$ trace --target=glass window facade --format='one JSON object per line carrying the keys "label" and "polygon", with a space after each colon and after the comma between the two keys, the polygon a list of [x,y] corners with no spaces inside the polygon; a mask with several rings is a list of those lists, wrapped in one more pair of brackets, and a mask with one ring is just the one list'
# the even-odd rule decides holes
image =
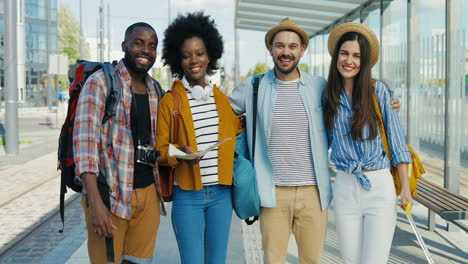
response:
{"label": "glass window facade", "polygon": [[[381,23],[380,22],[380,1],[373,1],[375,2],[370,2],[367,6],[362,9],[361,14],[361,20],[363,24],[365,24],[373,30],[379,40],[380,43],[382,43],[380,36]],[[381,60],[379,60],[372,70],[372,74],[374,78],[381,78],[380,71],[381,64]]]}
{"label": "glass window facade", "polygon": [[324,48],[323,61],[323,65],[322,67],[324,76],[328,76],[330,68],[331,58],[330,54],[329,56],[328,45],[328,39],[332,29],[331,27],[328,31],[327,29],[323,35],[323,44]]}
{"label": "glass window facade", "polygon": [[316,75],[324,76],[326,75],[324,71],[324,61],[326,56],[328,56],[328,51],[324,42],[324,36],[321,34],[310,40],[313,45],[312,50],[312,55],[313,57],[312,62],[313,64],[311,68],[313,68],[312,73]]}
{"label": "glass window facade", "polygon": [[388,84],[392,86],[395,92],[395,96],[400,99],[402,106],[400,116],[405,124],[407,111],[406,107],[407,97],[407,87],[406,83],[407,71],[407,16],[407,0],[397,0],[395,1],[385,1],[389,4],[385,6],[382,17],[382,39],[381,44],[382,50],[381,54],[382,72],[382,76],[386,79]]}
{"label": "glass window facade", "polygon": [[[4,67],[4,24],[3,13],[0,13],[0,103],[4,102],[4,86],[5,88],[4,81],[4,72],[5,74]],[[3,2],[0,2],[0,4],[3,8]],[[0,11],[3,11],[3,9],[0,9]]]}
{"label": "glass window facade", "polygon": [[[416,33],[413,41],[416,49],[412,50],[411,56],[415,61],[416,69],[412,71],[418,80],[416,86],[411,88],[410,95],[415,102],[414,115],[410,120],[415,126],[414,136],[419,139],[420,150],[428,155],[437,155],[437,159],[444,160],[445,130],[445,119],[446,57],[447,50],[446,45],[446,40],[445,5],[444,1],[432,1],[416,0],[411,7],[411,13],[417,14],[411,18]],[[433,180],[439,185],[443,186],[443,179]]]}
{"label": "glass window facade", "polygon": [[[53,54],[58,52],[57,19],[57,0],[25,0],[25,26],[24,24],[26,50],[25,51],[26,91],[24,99],[20,105],[29,107],[42,106],[46,105],[47,78],[48,60],[48,54]],[[4,6],[3,1],[0,1],[0,40],[4,39]],[[0,85],[1,101],[3,101],[4,74],[3,59],[0,59]],[[0,44],[0,58],[3,58],[3,46]]]}
{"label": "glass window facade", "polygon": [[468,14],[468,0],[462,0],[462,14],[464,14],[462,18],[462,24],[461,31],[458,33],[461,35],[463,51],[463,75],[462,82],[463,89],[462,93],[463,103],[461,114],[462,113],[460,125],[461,123],[460,131],[463,131],[462,138],[462,161],[464,162],[463,166],[468,166],[466,161],[468,161],[468,16],[465,14]]}
{"label": "glass window facade", "polygon": [[[361,22],[369,26],[380,39],[381,49],[381,54],[379,62],[373,69],[373,78],[384,79],[393,87],[395,97],[400,99],[401,103],[400,116],[407,131],[407,140],[415,146],[430,174],[444,176],[446,157],[447,138],[445,135],[447,118],[454,118],[458,121],[455,128],[459,133],[460,149],[456,148],[460,153],[460,162],[450,164],[459,164],[457,186],[456,190],[467,196],[468,182],[468,24],[468,4],[468,0],[454,1],[461,10],[459,25],[451,38],[458,42],[452,45],[463,48],[461,63],[446,60],[450,50],[447,46],[447,14],[446,1],[426,0],[375,0],[367,3],[341,19],[330,29],[343,22]],[[327,78],[330,60],[326,44],[329,31],[328,27],[311,37],[311,43],[315,43],[312,49],[312,65],[313,73]],[[454,89],[457,94],[461,94],[462,99],[460,105],[456,104],[454,113],[446,113],[446,97],[447,89]],[[449,88],[447,82],[447,62],[454,69],[462,68],[462,76],[453,80]],[[449,186],[445,177],[434,177],[428,176],[429,180],[441,186]]]}

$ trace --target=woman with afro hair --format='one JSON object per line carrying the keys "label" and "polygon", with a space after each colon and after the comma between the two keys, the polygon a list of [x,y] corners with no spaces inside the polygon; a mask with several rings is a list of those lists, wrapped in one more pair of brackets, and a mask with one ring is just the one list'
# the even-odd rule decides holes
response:
{"label": "woman with afro hair", "polygon": [[[199,12],[178,16],[169,26],[164,34],[162,57],[164,64],[169,66],[173,76],[177,78],[172,85],[172,92],[163,97],[159,105],[158,114],[157,146],[161,156],[159,164],[173,167],[175,176],[172,215],[172,224],[177,241],[182,264],[225,263],[232,212],[232,196],[231,191],[235,141],[236,133],[240,132],[239,120],[232,110],[228,99],[218,87],[210,82],[208,77],[217,69],[216,65],[223,52],[223,42],[213,20]],[[169,155],[169,143],[187,153],[196,152],[224,139],[228,139],[217,148],[199,159],[190,161],[178,159]],[[174,97],[178,101],[180,116],[178,123],[178,138],[176,143],[173,138],[174,124]]]}

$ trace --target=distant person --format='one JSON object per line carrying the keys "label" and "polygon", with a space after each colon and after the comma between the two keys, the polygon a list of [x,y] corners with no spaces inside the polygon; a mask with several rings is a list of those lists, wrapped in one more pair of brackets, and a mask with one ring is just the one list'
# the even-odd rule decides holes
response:
{"label": "distant person", "polygon": [[[160,209],[165,213],[159,190],[155,182],[158,178],[158,170],[151,166],[156,160],[149,160],[145,163],[137,162],[136,150],[139,146],[155,148],[155,142],[158,100],[153,84],[154,80],[148,74],[156,59],[158,40],[155,30],[148,24],[140,22],[127,27],[125,38],[121,45],[125,57],[116,65],[122,91],[120,100],[117,104],[116,114],[102,126],[103,113],[107,88],[105,77],[102,70],[96,71],[87,81],[82,89],[78,102],[75,122],[74,143],[74,153],[77,177],[84,184],[82,203],[85,214],[88,233],[88,252],[91,263],[106,263],[105,237],[113,236],[114,243],[115,263],[136,263],[151,263],[155,245],[156,236],[160,221]],[[97,185],[97,175],[105,173],[110,190],[110,212],[106,207],[99,193]]]}
{"label": "distant person", "polygon": [[[404,131],[397,111],[390,107],[391,96],[384,83],[379,81],[372,84],[371,69],[377,62],[379,55],[379,42],[372,30],[365,25],[358,23],[345,23],[336,27],[329,35],[328,48],[332,57],[327,85],[325,90],[323,110],[331,151],[330,159],[336,165],[337,173],[334,188],[334,200],[336,223],[340,245],[341,255],[345,264],[380,264],[387,263],[396,223],[396,197],[393,179],[389,169],[391,164],[398,168],[402,186],[400,197],[400,205],[403,209],[407,203],[412,201],[407,174],[407,163],[413,162],[405,143]],[[373,96],[377,98],[387,134],[392,160],[389,160],[383,149],[382,140],[379,130],[380,123],[373,102]]]}
{"label": "distant person", "polygon": [[[210,82],[209,77],[217,68],[217,63],[223,52],[223,41],[212,19],[202,13],[190,13],[186,15],[180,15],[166,28],[162,57],[164,64],[169,66],[173,75],[178,78],[173,84],[172,93],[167,93],[160,103],[158,114],[158,124],[157,143],[161,156],[160,164],[175,167],[175,180],[172,213],[172,223],[179,249],[181,264],[221,264],[226,262],[226,257],[232,212],[232,194],[231,190],[233,170],[234,149],[236,134],[239,130],[239,120],[232,110],[228,99],[218,87]],[[231,138],[204,156],[193,161],[179,160],[169,154],[169,143],[188,153],[205,149],[216,142]],[[180,115],[178,127],[178,141],[174,142],[173,134],[174,128],[174,94],[177,95]]]}

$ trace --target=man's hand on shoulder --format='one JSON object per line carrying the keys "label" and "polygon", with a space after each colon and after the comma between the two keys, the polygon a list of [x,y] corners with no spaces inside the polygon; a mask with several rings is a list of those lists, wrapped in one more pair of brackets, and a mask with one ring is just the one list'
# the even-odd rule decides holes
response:
{"label": "man's hand on shoulder", "polygon": [[395,98],[393,98],[390,103],[391,108],[394,109],[398,112],[400,112],[400,110],[401,104],[399,99]]}
{"label": "man's hand on shoulder", "polygon": [[[400,106],[401,108],[400,100],[396,98],[393,98],[390,103],[390,107],[398,112],[400,112]],[[380,81],[383,83],[390,93],[391,96],[393,96],[394,92],[393,86],[390,84],[392,83],[387,80],[383,79]]]}

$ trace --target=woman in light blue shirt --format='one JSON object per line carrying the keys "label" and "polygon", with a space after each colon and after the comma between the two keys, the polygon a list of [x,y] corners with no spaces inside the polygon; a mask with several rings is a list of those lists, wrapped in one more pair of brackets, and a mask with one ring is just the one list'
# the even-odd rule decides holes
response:
{"label": "woman in light blue shirt", "polygon": [[[330,159],[335,164],[338,171],[336,177],[334,189],[334,203],[341,254],[345,263],[374,264],[387,263],[396,221],[396,195],[392,176],[390,172],[390,164],[397,167],[401,177],[402,189],[400,196],[400,206],[404,207],[407,202],[412,202],[407,174],[407,164],[412,162],[410,154],[405,145],[404,132],[401,121],[396,111],[390,107],[391,96],[388,90],[382,82],[378,81],[372,84],[371,70],[378,60],[379,52],[379,43],[371,29],[361,23],[345,23],[336,27],[329,36],[328,47],[332,57],[327,86],[325,91],[323,104],[324,118],[330,145],[332,150]],[[384,151],[379,129],[380,124],[373,102],[374,93],[378,101],[387,133],[392,159],[390,162]]]}

